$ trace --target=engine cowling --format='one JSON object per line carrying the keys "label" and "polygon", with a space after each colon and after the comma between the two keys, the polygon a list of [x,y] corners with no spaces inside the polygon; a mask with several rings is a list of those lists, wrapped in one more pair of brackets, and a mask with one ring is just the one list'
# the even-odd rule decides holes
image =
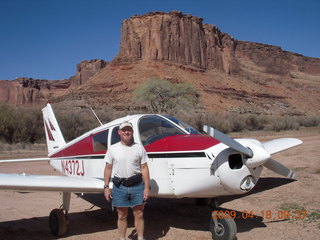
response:
{"label": "engine cowling", "polygon": [[227,148],[218,155],[215,160],[217,164],[217,170],[221,183],[225,189],[229,192],[233,194],[241,194],[249,191],[253,189],[257,182],[261,174],[263,168],[262,166],[258,166],[254,168],[250,168],[245,165],[245,159],[242,154],[235,151],[230,148]]}

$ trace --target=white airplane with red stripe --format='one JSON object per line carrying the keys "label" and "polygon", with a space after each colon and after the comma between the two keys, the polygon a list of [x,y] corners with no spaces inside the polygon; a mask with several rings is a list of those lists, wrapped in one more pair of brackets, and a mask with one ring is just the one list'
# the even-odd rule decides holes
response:
{"label": "white airplane with red stripe", "polygon": [[[282,138],[262,143],[254,139],[233,139],[213,128],[206,126],[202,129],[209,135],[204,135],[187,124],[174,118],[153,114],[129,115],[100,126],[67,143],[64,138],[49,102],[43,110],[44,123],[48,152],[48,157],[44,158],[9,160],[13,162],[26,161],[48,161],[53,168],[61,172],[63,176],[0,174],[0,189],[7,189],[23,191],[54,191],[63,193],[63,204],[61,209],[55,209],[51,211],[49,219],[51,232],[58,236],[63,235],[67,229],[66,216],[69,210],[71,193],[103,193],[104,179],[104,156],[109,146],[120,141],[117,133],[120,124],[124,121],[128,121],[132,123],[134,130],[134,140],[143,144],[149,157],[148,164],[150,172],[150,192],[152,197],[167,198],[202,198],[215,199],[221,196],[244,194],[252,190],[257,183],[264,167],[288,178],[294,178],[294,172],[272,158],[270,155],[301,144],[301,140],[293,138]],[[232,239],[236,234],[237,229],[233,218],[223,218],[221,219],[211,219],[210,228],[213,238],[224,239]],[[0,160],[0,162],[9,162],[6,160]]]}

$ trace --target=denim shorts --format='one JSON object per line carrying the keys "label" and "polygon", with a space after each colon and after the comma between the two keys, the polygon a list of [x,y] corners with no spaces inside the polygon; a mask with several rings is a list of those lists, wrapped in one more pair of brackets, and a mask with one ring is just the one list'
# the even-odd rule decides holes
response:
{"label": "denim shorts", "polygon": [[134,186],[128,187],[122,185],[122,184],[118,187],[117,188],[114,184],[113,186],[112,193],[112,206],[117,207],[132,207],[144,204],[144,198],[143,200],[144,190],[144,184],[142,181],[141,183]]}

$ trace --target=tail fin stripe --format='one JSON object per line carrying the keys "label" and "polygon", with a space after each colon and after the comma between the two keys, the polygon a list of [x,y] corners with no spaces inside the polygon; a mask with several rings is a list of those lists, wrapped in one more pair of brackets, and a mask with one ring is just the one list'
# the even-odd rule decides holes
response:
{"label": "tail fin stripe", "polygon": [[56,131],[56,130],[50,120],[49,119],[49,123],[51,130]]}
{"label": "tail fin stripe", "polygon": [[55,140],[48,126],[46,120],[45,122],[45,126],[48,136],[49,140],[51,141],[55,141]]}
{"label": "tail fin stripe", "polygon": [[63,136],[56,118],[54,113],[50,104],[48,103],[46,107],[42,109],[43,115],[44,125],[48,150],[49,157],[50,156],[55,152],[62,148],[62,147],[66,145],[66,143]]}

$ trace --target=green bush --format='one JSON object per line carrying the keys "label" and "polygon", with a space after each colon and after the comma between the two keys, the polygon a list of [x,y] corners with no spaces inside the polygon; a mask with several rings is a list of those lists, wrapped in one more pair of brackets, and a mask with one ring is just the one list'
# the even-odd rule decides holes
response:
{"label": "green bush", "polygon": [[[196,105],[198,102],[196,92],[185,90],[190,87],[178,85],[183,91],[174,90],[177,96],[168,99],[169,103],[160,104],[161,101],[154,103],[154,112],[162,111],[188,123],[198,129],[202,130],[203,125],[209,125],[225,133],[246,131],[267,130],[277,131],[286,130],[296,130],[302,127],[312,127],[319,126],[320,122],[320,117],[316,116],[268,116],[248,114],[224,113],[206,113],[197,111]],[[0,103],[0,142],[12,144],[21,143],[37,143],[45,141],[45,136],[43,124],[41,107],[24,107]],[[100,125],[88,108],[77,108],[57,105],[53,105],[56,117],[66,141],[69,141]],[[117,118],[134,113],[117,111],[109,108],[95,110],[102,123],[106,123]],[[189,95],[193,96],[193,100],[184,99]],[[167,87],[168,82],[163,84]],[[150,108],[153,108],[150,102]],[[168,96],[172,96],[171,92]]]}
{"label": "green bush", "polygon": [[186,109],[191,110],[195,108],[199,102],[199,95],[195,89],[189,84],[185,83],[171,83],[170,81],[153,78],[144,83],[137,88],[136,89],[133,94],[133,101],[140,104],[145,105],[154,113],[167,113],[172,114]]}
{"label": "green bush", "polygon": [[300,126],[309,127],[315,127],[320,125],[320,116],[314,116],[310,115],[312,116],[301,117],[299,120],[299,122]]}
{"label": "green bush", "polygon": [[[1,103],[0,106],[0,141],[11,144],[14,143],[31,142],[29,143],[44,142],[45,140],[45,135],[41,107],[23,107]],[[53,106],[56,117],[66,141],[69,141],[94,128],[100,125],[95,118],[90,110],[86,109],[72,109]],[[100,111],[99,116],[104,123],[110,121],[113,114],[109,112]]]}
{"label": "green bush", "polygon": [[25,142],[29,142],[34,143],[40,140],[43,135],[43,131],[40,131],[40,126],[43,127],[41,113],[40,109],[35,107],[25,108],[6,104],[2,103],[0,106],[0,140],[6,142],[10,143]]}

